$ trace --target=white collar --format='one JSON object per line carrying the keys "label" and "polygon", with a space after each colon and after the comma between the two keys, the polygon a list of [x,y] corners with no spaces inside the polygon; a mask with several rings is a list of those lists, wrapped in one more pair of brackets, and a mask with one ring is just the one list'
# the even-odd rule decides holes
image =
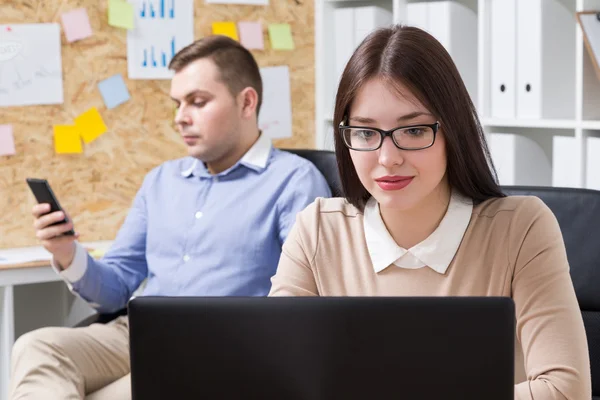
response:
{"label": "white collar", "polygon": [[264,133],[260,133],[259,137],[253,145],[245,154],[240,161],[241,163],[263,169],[266,167],[267,163],[272,147],[271,139]]}
{"label": "white collar", "polygon": [[453,192],[447,211],[439,225],[431,235],[421,242],[407,250],[397,245],[387,229],[382,219],[377,201],[372,196],[367,202],[364,212],[364,230],[367,247],[375,272],[378,273],[393,264],[405,268],[413,269],[428,266],[440,274],[444,274],[456,253],[468,226],[470,221],[473,207],[472,200]]}
{"label": "white collar", "polygon": [[[244,155],[239,162],[250,168],[257,169],[263,169],[266,167],[272,147],[271,139],[265,134],[261,133],[258,139]],[[184,177],[188,177],[192,175],[198,165],[199,159],[194,159],[191,165],[187,168],[181,171],[181,175]]]}

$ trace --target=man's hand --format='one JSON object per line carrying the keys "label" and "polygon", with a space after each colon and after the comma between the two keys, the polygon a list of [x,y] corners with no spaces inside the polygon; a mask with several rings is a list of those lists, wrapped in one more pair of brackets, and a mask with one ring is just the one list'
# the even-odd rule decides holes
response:
{"label": "man's hand", "polygon": [[[73,224],[70,218],[60,211],[47,214],[50,210],[50,205],[46,203],[35,205],[32,210],[34,218],[34,227],[36,231],[36,236],[40,241],[44,248],[52,254],[59,267],[64,269],[72,263],[75,253],[75,245],[74,241],[80,236],[76,233],[75,235],[62,235],[73,228]],[[66,216],[68,220],[67,223],[51,226],[51,224],[62,221]]]}

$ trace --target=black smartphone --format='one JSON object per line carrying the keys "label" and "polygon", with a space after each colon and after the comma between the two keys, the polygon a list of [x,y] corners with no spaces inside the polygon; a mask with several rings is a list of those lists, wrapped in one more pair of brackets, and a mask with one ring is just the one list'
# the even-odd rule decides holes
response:
{"label": "black smartphone", "polygon": [[[64,211],[60,205],[57,198],[51,188],[47,180],[45,179],[27,178],[26,181],[35,197],[38,203],[49,203],[51,208],[48,214],[53,212],[60,211]],[[57,222],[51,225],[63,224],[67,222],[66,216],[65,219],[61,221]],[[66,232],[65,231],[64,235],[74,235],[74,230],[70,230]]]}

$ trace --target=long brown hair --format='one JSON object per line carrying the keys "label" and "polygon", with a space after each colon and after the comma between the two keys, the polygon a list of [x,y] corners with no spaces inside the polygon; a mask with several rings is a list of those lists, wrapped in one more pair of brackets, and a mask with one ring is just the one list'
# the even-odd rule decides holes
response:
{"label": "long brown hair", "polygon": [[390,28],[379,29],[370,34],[354,52],[343,72],[337,92],[333,123],[335,135],[335,150],[344,195],[350,203],[362,210],[370,195],[359,179],[347,148],[344,143],[338,125],[346,119],[357,92],[371,78],[378,77],[389,83],[390,87],[397,87],[399,82],[405,85],[426,108],[440,121],[446,140],[447,168],[446,173],[451,188],[472,199],[475,204],[494,197],[505,197],[500,189],[482,128],[474,106],[457,69],[448,52],[434,37],[419,28],[397,25]]}

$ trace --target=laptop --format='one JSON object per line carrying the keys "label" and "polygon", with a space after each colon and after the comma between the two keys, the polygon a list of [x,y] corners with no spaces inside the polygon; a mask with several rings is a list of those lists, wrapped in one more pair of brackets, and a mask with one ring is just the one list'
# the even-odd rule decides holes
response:
{"label": "laptop", "polygon": [[298,400],[407,399],[514,400],[514,369],[515,313],[513,300],[502,297],[277,297],[273,298],[219,297],[136,297],[129,303],[132,400],[177,399],[269,399]]}

